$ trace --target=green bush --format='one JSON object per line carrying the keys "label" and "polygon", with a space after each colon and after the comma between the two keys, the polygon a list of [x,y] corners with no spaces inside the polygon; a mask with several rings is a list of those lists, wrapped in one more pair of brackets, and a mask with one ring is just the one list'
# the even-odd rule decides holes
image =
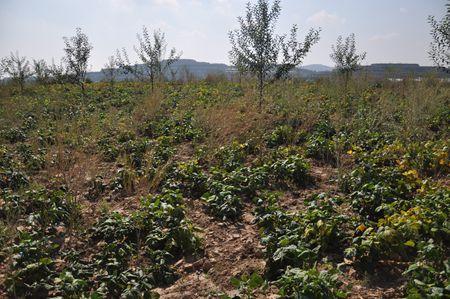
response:
{"label": "green bush", "polygon": [[339,272],[334,269],[318,271],[316,268],[307,269],[305,270],[297,268],[289,268],[286,272],[277,282],[278,287],[280,288],[279,293],[283,298],[346,298],[347,294],[345,291],[340,289],[342,282],[339,276]]}

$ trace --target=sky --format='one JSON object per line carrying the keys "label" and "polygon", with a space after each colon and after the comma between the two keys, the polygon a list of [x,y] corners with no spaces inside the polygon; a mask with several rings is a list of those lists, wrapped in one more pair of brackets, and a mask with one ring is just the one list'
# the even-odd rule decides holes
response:
{"label": "sky", "polygon": [[[59,61],[63,54],[63,36],[74,36],[76,26],[80,27],[88,36],[93,48],[89,66],[91,71],[100,70],[117,48],[126,48],[132,61],[134,61],[133,46],[137,43],[136,36],[145,24],[150,30],[159,29],[165,32],[168,45],[182,51],[182,58],[188,58],[206,62],[229,63],[228,54],[230,47],[228,36],[230,30],[238,28],[237,17],[245,14],[245,4],[249,1],[239,0],[0,0],[0,57],[4,57],[12,51],[19,51],[20,55],[30,58]],[[364,64],[397,62],[402,63],[418,63],[422,65],[432,65],[427,53],[431,39],[427,17],[432,14],[440,19],[445,14],[445,0],[281,0],[282,9],[277,29],[278,33],[287,33],[293,24],[299,25],[299,37],[301,41],[309,28],[321,28],[320,39],[304,60],[303,64],[318,64],[333,65],[329,56],[331,48],[339,35],[356,34],[357,48],[368,53]]]}

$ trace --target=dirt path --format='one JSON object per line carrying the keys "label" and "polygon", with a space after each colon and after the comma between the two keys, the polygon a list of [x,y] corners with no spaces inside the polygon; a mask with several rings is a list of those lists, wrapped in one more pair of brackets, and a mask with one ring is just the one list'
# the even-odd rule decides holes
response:
{"label": "dirt path", "polygon": [[263,247],[260,243],[258,228],[253,222],[252,208],[249,204],[245,206],[242,220],[235,223],[223,222],[206,214],[201,200],[192,200],[187,203],[188,218],[201,230],[199,234],[202,238],[204,246],[204,257],[195,261],[179,261],[177,266],[182,270],[182,277],[173,285],[168,288],[156,290],[161,294],[161,298],[205,298],[212,295],[216,292],[224,292],[232,295],[235,290],[230,283],[230,278],[247,273],[257,272],[262,274],[265,264],[263,256]]}

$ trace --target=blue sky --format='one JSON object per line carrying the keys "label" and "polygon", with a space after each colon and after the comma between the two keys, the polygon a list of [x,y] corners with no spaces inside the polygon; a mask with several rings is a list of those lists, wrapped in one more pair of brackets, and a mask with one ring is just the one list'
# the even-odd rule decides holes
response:
{"label": "blue sky", "polygon": [[[29,58],[43,58],[49,61],[53,58],[58,61],[63,54],[63,45],[62,36],[72,36],[77,26],[87,33],[94,48],[90,63],[90,70],[98,70],[106,63],[107,57],[115,53],[115,49],[125,47],[129,53],[133,53],[133,46],[136,42],[136,34],[145,25],[150,29],[160,28],[165,32],[168,43],[183,52],[183,58],[192,58],[200,61],[228,63],[228,54],[229,48],[228,31],[237,27],[236,17],[244,14],[246,1],[239,0],[0,0],[0,57],[6,56],[11,51],[18,51]],[[299,24],[301,36],[311,27],[322,27],[321,38],[304,61],[304,64],[320,63],[332,66],[329,56],[331,46],[339,35],[356,34],[358,48],[367,52],[366,64],[378,62],[391,62],[418,63],[422,65],[431,65],[427,53],[430,41],[429,28],[426,16],[433,15],[441,18],[445,11],[445,0],[281,0],[282,10],[278,28],[280,33],[287,32],[292,24]]]}

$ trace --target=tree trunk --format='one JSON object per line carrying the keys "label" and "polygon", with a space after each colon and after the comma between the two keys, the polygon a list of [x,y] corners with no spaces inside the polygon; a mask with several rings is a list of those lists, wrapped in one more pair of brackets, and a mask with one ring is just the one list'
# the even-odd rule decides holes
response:
{"label": "tree trunk", "polygon": [[153,94],[154,90],[154,76],[152,75],[150,76],[151,86],[151,91]]}
{"label": "tree trunk", "polygon": [[263,82],[263,75],[261,72],[258,77],[259,77],[258,87],[259,91],[259,109],[262,110],[263,96]]}

